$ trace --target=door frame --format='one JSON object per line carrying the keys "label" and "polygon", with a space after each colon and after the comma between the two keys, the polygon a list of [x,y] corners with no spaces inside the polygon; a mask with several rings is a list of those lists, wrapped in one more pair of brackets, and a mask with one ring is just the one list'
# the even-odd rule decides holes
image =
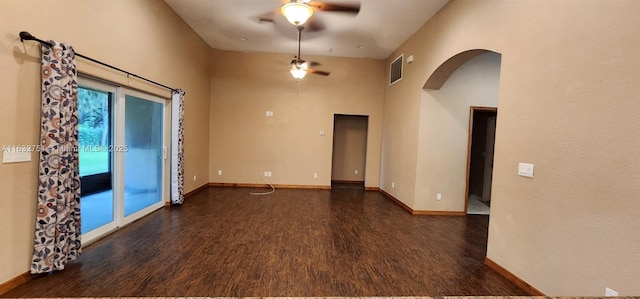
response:
{"label": "door frame", "polygon": [[470,168],[471,164],[471,155],[473,128],[473,123],[475,112],[494,112],[498,113],[498,108],[496,107],[474,106],[470,106],[469,119],[467,155],[466,172],[465,178],[464,209],[465,214],[468,212],[469,188]]}
{"label": "door frame", "polygon": [[[332,152],[331,156],[330,179],[330,186],[332,186],[334,182],[339,183],[354,184],[358,184],[362,183],[363,186],[366,190],[367,176],[367,169],[369,156],[369,152],[370,130],[369,131],[370,123],[370,115],[362,114],[355,114],[333,113],[332,142]],[[335,141],[336,133],[336,124],[339,117],[360,117],[366,119],[365,146],[364,166],[362,170],[363,181],[340,180],[334,180],[333,176],[335,153],[336,139]]]}

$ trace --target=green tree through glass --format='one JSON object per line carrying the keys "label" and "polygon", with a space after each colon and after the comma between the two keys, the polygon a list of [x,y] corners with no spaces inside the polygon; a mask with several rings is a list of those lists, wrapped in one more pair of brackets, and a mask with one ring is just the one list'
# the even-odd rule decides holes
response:
{"label": "green tree through glass", "polygon": [[80,157],[80,175],[83,176],[109,172],[109,153],[108,149],[109,143],[109,108],[108,93],[87,89],[80,87],[78,92],[79,141],[80,145],[79,151]]}

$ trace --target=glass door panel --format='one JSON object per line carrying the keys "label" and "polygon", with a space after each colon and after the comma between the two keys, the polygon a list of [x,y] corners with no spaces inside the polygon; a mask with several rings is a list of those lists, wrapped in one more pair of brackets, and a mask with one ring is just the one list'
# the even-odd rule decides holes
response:
{"label": "glass door panel", "polygon": [[124,131],[125,141],[122,149],[114,149],[124,151],[124,218],[137,212],[162,204],[163,196],[163,190],[164,148],[163,144],[164,126],[164,103],[141,98],[127,93],[125,97],[125,118]]}
{"label": "glass door panel", "polygon": [[115,226],[116,215],[114,207],[113,187],[112,156],[109,150],[112,143],[112,107],[115,94],[115,88],[94,82],[81,80],[78,90],[78,109],[79,169],[81,180],[81,196],[80,203],[82,219],[81,234],[88,235],[95,234],[102,230],[107,230]]}

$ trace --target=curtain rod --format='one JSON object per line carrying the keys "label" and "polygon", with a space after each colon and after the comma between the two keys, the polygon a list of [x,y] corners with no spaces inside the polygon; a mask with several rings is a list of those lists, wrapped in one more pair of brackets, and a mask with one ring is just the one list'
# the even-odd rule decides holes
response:
{"label": "curtain rod", "polygon": [[[101,65],[121,72],[148,82],[176,92],[178,90],[165,85],[151,80],[137,75],[124,70],[119,68],[97,60],[86,56],[79,53],[75,53],[75,55],[85,59]],[[22,43],[26,40],[33,40],[38,42],[49,47],[53,46],[51,43],[37,38],[32,35],[29,32],[23,31],[19,35]]]}

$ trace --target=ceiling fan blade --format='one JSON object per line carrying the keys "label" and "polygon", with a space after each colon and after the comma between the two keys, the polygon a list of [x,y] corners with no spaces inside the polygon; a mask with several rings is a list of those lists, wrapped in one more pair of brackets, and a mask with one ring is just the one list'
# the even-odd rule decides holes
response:
{"label": "ceiling fan blade", "polygon": [[279,14],[279,10],[272,10],[274,11],[267,12],[251,18],[259,23],[275,23],[275,19],[282,15]]}
{"label": "ceiling fan blade", "polygon": [[326,28],[323,22],[319,20],[316,18],[312,17],[305,25],[305,30],[303,31],[310,32],[316,32],[324,30]]}
{"label": "ceiling fan blade", "polygon": [[330,72],[317,70],[310,69],[306,69],[307,73],[315,74],[323,76],[329,76],[330,74]]}
{"label": "ceiling fan blade", "polygon": [[359,13],[360,9],[360,4],[343,5],[327,3],[323,2],[315,1],[313,1],[308,4],[320,11],[324,11],[339,12],[356,14]]}
{"label": "ceiling fan blade", "polygon": [[308,61],[306,62],[309,67],[313,67],[320,66],[321,64],[321,63],[314,61]]}
{"label": "ceiling fan blade", "polygon": [[259,24],[260,23],[274,23],[274,19],[269,17],[260,16],[261,17],[258,17]]}

